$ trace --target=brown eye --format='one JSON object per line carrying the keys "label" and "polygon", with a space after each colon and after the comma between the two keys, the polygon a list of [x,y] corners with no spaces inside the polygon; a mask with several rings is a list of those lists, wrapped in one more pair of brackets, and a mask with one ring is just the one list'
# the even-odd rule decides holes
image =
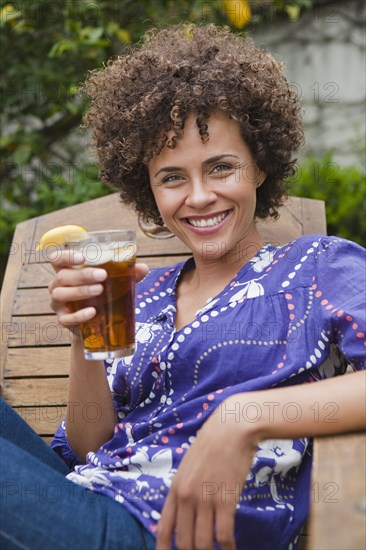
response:
{"label": "brown eye", "polygon": [[161,180],[161,184],[166,184],[173,183],[171,184],[181,181],[183,178],[184,177],[178,174],[170,174],[166,176]]}
{"label": "brown eye", "polygon": [[214,166],[211,171],[212,174],[217,174],[217,173],[221,174],[221,173],[229,171],[233,169],[234,168],[230,165],[225,163],[221,163]]}

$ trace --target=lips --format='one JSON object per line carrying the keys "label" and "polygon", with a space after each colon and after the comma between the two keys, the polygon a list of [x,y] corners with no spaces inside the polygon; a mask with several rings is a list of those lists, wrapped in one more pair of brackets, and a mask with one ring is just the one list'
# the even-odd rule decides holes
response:
{"label": "lips", "polygon": [[221,230],[233,213],[233,209],[223,211],[211,213],[211,214],[199,216],[191,216],[183,218],[182,219],[186,225],[189,230],[198,235],[204,236],[216,233]]}

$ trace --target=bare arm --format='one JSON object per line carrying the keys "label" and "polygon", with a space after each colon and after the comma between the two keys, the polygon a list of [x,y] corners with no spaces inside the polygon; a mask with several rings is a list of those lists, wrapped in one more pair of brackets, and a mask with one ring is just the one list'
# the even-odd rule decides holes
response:
{"label": "bare arm", "polygon": [[279,438],[292,438],[321,436],[358,430],[365,428],[366,418],[366,370],[314,383],[235,395],[226,400],[222,405],[219,412],[224,422],[232,406],[238,415],[240,425],[246,434],[250,431],[256,442],[274,437]]}
{"label": "bare arm", "polygon": [[103,363],[98,361],[85,361],[80,339],[75,337],[71,349],[71,356],[66,419],[66,429],[68,441],[74,452],[85,462],[87,452],[97,450],[102,444],[111,439],[117,419],[117,415],[114,406]]}
{"label": "bare arm", "polygon": [[[208,419],[198,434],[196,439],[185,455],[171,486],[158,527],[157,550],[169,549],[174,531],[178,548],[213,548],[214,537],[224,549],[235,550],[234,527],[235,507],[251,465],[258,442],[265,439],[281,439],[319,436],[358,430],[365,428],[366,414],[366,372],[358,372],[323,381],[296,386],[237,394],[225,400]],[[225,499],[219,492],[202,497],[204,488],[207,484],[225,488]],[[229,441],[230,445],[222,444]]]}
{"label": "bare arm", "polygon": [[[68,401],[66,420],[66,430],[69,443],[74,452],[84,461],[88,451],[95,451],[104,443],[112,437],[117,418],[104,368],[103,362],[85,360],[78,328],[79,323],[92,319],[96,313],[94,308],[89,307],[74,311],[72,306],[73,302],[85,299],[102,293],[103,287],[101,283],[107,276],[105,269],[88,267],[81,269],[71,268],[84,262],[82,256],[71,251],[65,251],[58,254],[51,262],[56,272],[56,276],[50,283],[48,288],[51,295],[51,307],[56,313],[60,324],[73,332],[73,342],[71,348],[71,354]],[[136,279],[140,281],[146,274],[148,269],[145,264],[136,264]]]}

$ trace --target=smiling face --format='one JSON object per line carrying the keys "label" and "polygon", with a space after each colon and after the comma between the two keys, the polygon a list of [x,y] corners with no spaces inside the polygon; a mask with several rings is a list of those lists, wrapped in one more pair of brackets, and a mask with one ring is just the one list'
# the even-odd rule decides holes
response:
{"label": "smiling face", "polygon": [[196,260],[215,261],[231,254],[232,258],[241,256],[247,248],[260,244],[260,238],[255,228],[254,217],[256,205],[256,189],[264,180],[265,174],[258,169],[248,148],[241,137],[239,124],[220,110],[211,115],[208,122],[209,141],[202,142],[196,122],[196,117],[193,113],[187,118],[182,139],[177,140],[175,149],[164,148],[161,153],[151,160],[148,167],[152,191],[162,218],[168,228],[190,248]]}

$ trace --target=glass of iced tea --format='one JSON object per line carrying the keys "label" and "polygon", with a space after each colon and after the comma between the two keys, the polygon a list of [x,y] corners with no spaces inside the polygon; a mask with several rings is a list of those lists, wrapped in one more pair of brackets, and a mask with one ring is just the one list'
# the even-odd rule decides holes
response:
{"label": "glass of iced tea", "polygon": [[97,313],[94,318],[80,325],[85,358],[89,360],[99,360],[131,355],[135,352],[135,276],[134,269],[137,249],[134,230],[106,230],[104,231],[89,232],[81,239],[73,240],[72,235],[65,244],[66,247],[82,253],[85,261],[81,268],[92,266],[105,269],[108,274],[107,278],[102,284],[104,289],[101,295],[75,303],[75,310],[91,306],[95,307]]}

